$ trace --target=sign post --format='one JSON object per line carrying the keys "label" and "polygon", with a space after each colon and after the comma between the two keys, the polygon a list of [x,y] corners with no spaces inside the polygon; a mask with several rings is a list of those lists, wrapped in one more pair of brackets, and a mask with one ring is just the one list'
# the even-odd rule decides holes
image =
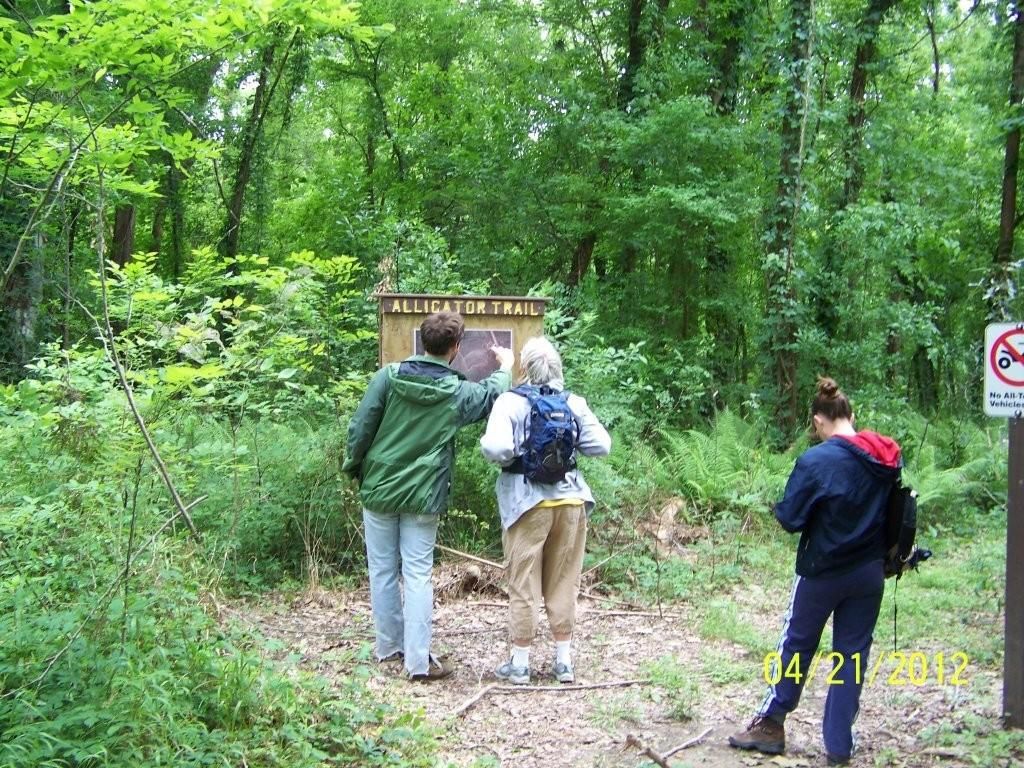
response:
{"label": "sign post", "polygon": [[987,325],[985,339],[985,414],[1009,419],[1007,530],[1003,711],[1003,722],[1006,727],[1024,728],[1024,323],[1012,324]]}

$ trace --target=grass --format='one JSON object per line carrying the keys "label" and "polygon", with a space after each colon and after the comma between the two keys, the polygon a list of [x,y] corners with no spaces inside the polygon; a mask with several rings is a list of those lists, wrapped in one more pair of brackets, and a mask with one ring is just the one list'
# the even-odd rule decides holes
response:
{"label": "grass", "polygon": [[700,702],[700,690],[693,671],[688,669],[672,656],[665,656],[641,666],[641,671],[653,684],[644,692],[652,701],[664,707],[667,716],[672,720],[687,721],[697,716]]}
{"label": "grass", "polygon": [[701,675],[711,684],[717,686],[745,683],[749,682],[751,666],[748,659],[738,660],[731,655],[715,648],[707,647],[701,650],[699,658]]}
{"label": "grass", "polygon": [[774,646],[774,641],[743,618],[743,608],[728,598],[717,598],[706,604],[702,610],[702,617],[699,629],[700,635],[707,640],[721,640],[741,646],[753,654],[762,656],[771,651]]}
{"label": "grass", "polygon": [[643,711],[639,701],[639,694],[633,691],[628,691],[598,699],[589,715],[589,719],[600,729],[610,734],[619,734],[621,723],[627,723],[638,726],[644,720]]}

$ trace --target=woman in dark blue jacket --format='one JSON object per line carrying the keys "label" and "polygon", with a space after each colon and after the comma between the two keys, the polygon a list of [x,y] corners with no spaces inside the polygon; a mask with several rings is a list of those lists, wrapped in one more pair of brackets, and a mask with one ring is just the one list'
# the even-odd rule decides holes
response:
{"label": "woman in dark blue jacket", "polygon": [[821,655],[837,668],[823,672],[830,680],[823,720],[823,736],[829,765],[847,765],[853,750],[852,726],[858,712],[861,689],[884,588],[885,520],[887,498],[903,464],[897,442],[871,431],[855,431],[850,401],[831,378],[821,378],[811,409],[813,428],[821,442],[801,455],[788,481],[783,499],[775,508],[775,516],[786,531],[801,533],[796,558],[796,577],[782,635],[768,676],[772,684],[751,727],[728,738],[731,746],[774,754],[785,751],[784,717],[796,708],[828,617],[833,616],[832,656]]}

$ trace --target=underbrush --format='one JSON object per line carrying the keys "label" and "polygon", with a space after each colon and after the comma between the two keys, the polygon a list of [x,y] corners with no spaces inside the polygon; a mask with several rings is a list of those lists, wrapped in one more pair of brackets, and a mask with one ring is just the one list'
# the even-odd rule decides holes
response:
{"label": "underbrush", "polygon": [[[771,506],[780,499],[796,458],[809,444],[801,441],[784,453],[771,449],[765,429],[725,410],[704,430],[662,431],[659,443],[618,441],[609,460],[583,464],[599,504],[592,518],[587,567],[600,564],[599,576],[605,588],[642,600],[700,599],[720,589],[764,577],[784,577],[792,571],[792,545],[775,521]],[[916,414],[906,413],[876,429],[892,431],[904,447],[905,478],[919,493],[918,539],[942,557],[949,543],[970,535],[993,509],[1003,508],[1006,491],[1006,439],[1004,426],[983,427],[959,421],[931,423]]]}
{"label": "underbrush", "polygon": [[258,638],[221,625],[218,596],[224,588],[263,590],[288,573],[302,574],[310,583],[337,561],[350,568],[363,554],[351,517],[357,509],[352,491],[337,475],[337,422],[304,422],[297,410],[237,421],[212,419],[192,392],[155,385],[139,392],[139,404],[187,503],[201,540],[178,517],[109,367],[98,354],[74,351],[61,359],[37,362],[33,378],[0,391],[0,649],[0,766],[201,766],[429,765],[433,734],[416,718],[395,711],[375,700],[357,676],[329,686],[294,666],[265,661]]}
{"label": "underbrush", "polygon": [[[433,733],[419,720],[374,701],[357,675],[330,687],[290,665],[266,662],[257,639],[219,623],[219,596],[262,592],[297,580],[307,588],[363,577],[365,565],[357,487],[339,471],[348,417],[362,392],[365,377],[339,373],[332,362],[361,347],[365,328],[322,339],[309,332],[334,310],[325,288],[346,265],[300,259],[292,268],[246,272],[238,283],[213,285],[218,296],[241,290],[249,299],[209,299],[192,285],[160,285],[144,260],[114,280],[114,313],[125,323],[120,342],[139,406],[202,539],[192,535],[172,505],[108,360],[99,349],[52,350],[31,367],[31,377],[0,393],[0,766],[259,765],[429,765]],[[701,410],[678,391],[666,398],[651,397],[641,353],[605,348],[580,376],[583,393],[614,434],[612,456],[580,461],[597,500],[588,545],[589,589],[646,604],[688,600],[698,607],[699,632],[709,643],[730,642],[755,655],[768,647],[763,629],[738,620],[730,596],[747,585],[777,585],[791,577],[792,547],[770,514],[803,443],[784,453],[772,449],[762,424],[723,410],[704,430],[652,429],[658,418],[680,406]],[[973,532],[1005,495],[1005,432],[959,421],[936,423],[904,413],[876,426],[905,445],[908,476],[921,494],[920,536],[937,554],[963,564],[952,571],[926,564],[917,585],[928,598],[907,599],[906,631],[922,635],[935,607],[954,613],[965,588],[974,595],[972,612],[960,613],[972,660],[992,666],[999,653],[984,617],[999,606],[998,551],[987,543],[969,551],[982,567],[972,574],[950,543]],[[500,527],[493,490],[496,470],[479,455],[480,425],[460,434],[450,511],[441,521],[440,544],[496,558],[500,552]],[[684,692],[671,702],[676,717],[689,717],[698,692]],[[158,310],[134,299],[156,291],[173,300]],[[666,664],[659,669],[668,692],[685,673]],[[211,275],[225,274],[209,257],[204,261]]]}

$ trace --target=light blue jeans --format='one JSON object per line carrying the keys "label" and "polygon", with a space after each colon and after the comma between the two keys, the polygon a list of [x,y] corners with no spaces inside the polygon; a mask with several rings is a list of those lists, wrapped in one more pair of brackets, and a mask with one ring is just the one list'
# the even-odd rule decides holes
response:
{"label": "light blue jeans", "polygon": [[[404,651],[405,667],[410,675],[428,673],[431,640],[433,596],[432,581],[433,556],[439,517],[433,514],[381,514],[364,509],[363,514],[370,586],[370,595],[376,633],[376,653],[379,660],[400,651]],[[400,563],[404,590],[404,607],[399,585],[399,567]]]}

